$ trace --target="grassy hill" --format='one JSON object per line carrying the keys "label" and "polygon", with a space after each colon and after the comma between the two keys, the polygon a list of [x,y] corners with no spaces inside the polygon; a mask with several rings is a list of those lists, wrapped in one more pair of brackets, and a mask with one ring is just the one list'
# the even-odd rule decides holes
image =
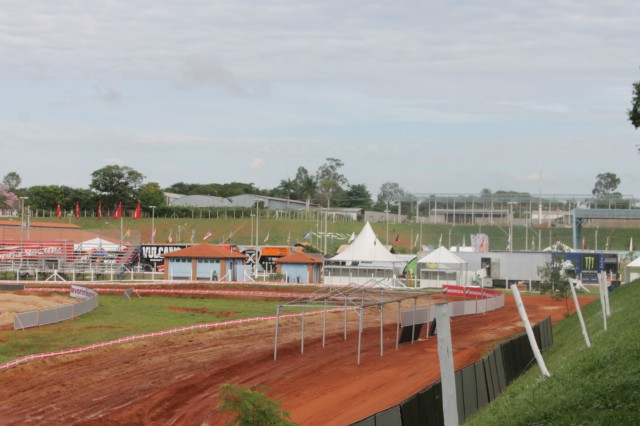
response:
{"label": "grassy hill", "polygon": [[611,315],[608,319],[608,331],[604,332],[600,305],[598,301],[592,302],[583,311],[592,346],[586,347],[577,316],[573,315],[553,328],[554,342],[552,348],[543,355],[552,378],[543,379],[537,365],[533,365],[529,371],[514,383],[492,404],[464,424],[473,425],[625,425],[640,424],[640,337],[640,281],[618,288],[610,297]]}
{"label": "grassy hill", "polygon": [[[502,250],[506,249],[508,229],[499,226],[438,225],[401,224],[380,222],[371,224],[381,242],[395,246],[397,252],[413,252],[416,236],[422,234],[422,244],[437,247],[440,240],[444,246],[456,245],[471,245],[470,235],[481,232],[489,236],[491,250]],[[194,242],[200,242],[205,234],[210,231],[213,235],[208,241],[215,243],[227,242],[231,233],[231,242],[240,245],[249,245],[251,241],[255,242],[255,223],[250,216],[238,217],[225,216],[224,212],[205,212],[202,217],[196,214],[192,217],[174,218],[155,217],[154,224],[157,230],[155,242],[166,242],[171,233],[174,242],[178,242],[178,233],[182,243],[189,243],[194,232]],[[303,236],[311,230],[314,234],[312,244],[318,246],[317,233],[324,231],[324,223],[313,220],[275,219],[272,212],[269,218],[260,216],[259,225],[259,244],[263,244],[268,232],[269,236],[267,243],[271,245],[285,245],[289,236],[291,244],[304,241]],[[515,250],[536,248],[540,245],[543,249],[557,240],[572,246],[572,229],[556,227],[552,228],[538,228],[533,231],[520,227],[513,227],[513,244]],[[597,247],[603,250],[608,239],[611,250],[628,250],[631,239],[640,244],[640,229],[630,228],[604,228],[600,227],[596,238],[596,228],[583,228],[585,243],[588,250]],[[328,232],[335,235],[333,239],[328,239],[329,252],[334,252],[342,244],[346,244],[349,235],[353,232],[358,233],[363,226],[363,222],[328,222]],[[120,221],[111,219],[82,218],[78,220],[70,219],[69,223],[75,223],[85,229],[98,230],[114,239],[119,239]],[[150,218],[136,219],[126,218],[122,221],[124,231],[130,230],[132,241],[150,242],[152,226]],[[34,218],[34,221],[57,221],[57,219]]]}

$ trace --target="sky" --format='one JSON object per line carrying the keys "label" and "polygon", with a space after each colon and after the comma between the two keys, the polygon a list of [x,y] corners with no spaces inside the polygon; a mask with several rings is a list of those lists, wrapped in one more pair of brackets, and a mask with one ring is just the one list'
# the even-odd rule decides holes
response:
{"label": "sky", "polygon": [[312,174],[330,157],[345,163],[341,171],[351,184],[365,184],[375,199],[383,182],[394,182],[412,194],[478,194],[484,189],[549,194],[590,194],[600,173],[615,173],[620,179],[619,193],[640,197],[640,135],[626,118],[632,97],[632,84],[640,79],[640,1],[418,1],[180,0],[74,1],[0,0],[0,176],[15,170],[22,179],[22,186],[61,185],[87,189],[93,171],[112,164],[133,168],[164,188],[175,183],[252,183],[263,190],[278,186],[282,179],[292,179],[301,165]]}

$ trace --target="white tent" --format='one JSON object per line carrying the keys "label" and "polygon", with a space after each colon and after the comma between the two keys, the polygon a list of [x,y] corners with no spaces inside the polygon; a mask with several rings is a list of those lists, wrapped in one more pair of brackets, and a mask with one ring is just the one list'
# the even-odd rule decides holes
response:
{"label": "white tent", "polygon": [[362,285],[382,285],[386,286],[397,282],[396,279],[406,264],[406,260],[399,259],[382,245],[368,222],[367,222],[359,234],[352,243],[325,263],[323,280],[324,284],[337,285],[349,285],[353,284]]}
{"label": "white tent", "polygon": [[543,249],[543,251],[564,252],[566,253],[575,251],[571,248],[571,247],[559,241],[556,242],[550,246]]}
{"label": "white tent", "polygon": [[421,287],[442,287],[443,284],[453,284],[460,285],[465,283],[466,279],[462,273],[466,271],[467,262],[456,255],[443,246],[440,247],[422,258],[418,260],[418,270]]}
{"label": "white tent", "polygon": [[355,261],[362,262],[398,262],[396,256],[386,249],[378,239],[368,221],[352,243],[345,249],[330,260],[337,261],[351,262]]}
{"label": "white tent", "polygon": [[627,283],[640,278],[640,257],[639,257],[627,264],[624,268],[624,282]]}
{"label": "white tent", "polygon": [[97,237],[80,243],[74,244],[74,250],[77,251],[87,252],[95,250],[101,249],[108,252],[115,252],[120,250],[121,246],[104,239]]}

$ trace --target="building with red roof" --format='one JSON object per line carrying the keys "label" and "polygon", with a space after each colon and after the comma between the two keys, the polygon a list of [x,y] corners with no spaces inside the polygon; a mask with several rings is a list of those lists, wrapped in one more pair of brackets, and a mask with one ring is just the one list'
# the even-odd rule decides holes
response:
{"label": "building with red roof", "polygon": [[237,281],[243,277],[242,268],[245,264],[248,257],[246,255],[230,250],[226,248],[206,243],[202,243],[171,252],[164,255],[164,280],[197,280],[220,281]]}
{"label": "building with red roof", "polygon": [[305,283],[317,283],[321,282],[321,277],[323,260],[317,256],[311,254],[300,252],[296,252],[276,260],[276,269],[278,274],[286,275],[288,282]]}

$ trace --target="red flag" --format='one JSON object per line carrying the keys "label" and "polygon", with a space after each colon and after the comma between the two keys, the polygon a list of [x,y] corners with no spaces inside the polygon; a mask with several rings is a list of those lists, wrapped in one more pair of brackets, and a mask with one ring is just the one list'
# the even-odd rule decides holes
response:
{"label": "red flag", "polygon": [[60,202],[59,204],[58,202],[57,208],[56,215],[57,213],[57,217],[60,221],[62,219],[61,210]]}
{"label": "red flag", "polygon": [[98,219],[101,219],[102,216],[101,211],[101,201],[99,201],[98,209],[97,211],[97,215]]}
{"label": "red flag", "polygon": [[75,215],[76,219],[79,219],[80,215],[80,208],[78,200],[76,203],[75,211]]}
{"label": "red flag", "polygon": [[113,216],[113,219],[120,219],[121,217],[122,211],[121,201],[118,205],[116,210]]}
{"label": "red flag", "polygon": [[138,202],[135,209],[133,217],[133,219],[139,219],[141,216],[141,209],[140,202]]}

